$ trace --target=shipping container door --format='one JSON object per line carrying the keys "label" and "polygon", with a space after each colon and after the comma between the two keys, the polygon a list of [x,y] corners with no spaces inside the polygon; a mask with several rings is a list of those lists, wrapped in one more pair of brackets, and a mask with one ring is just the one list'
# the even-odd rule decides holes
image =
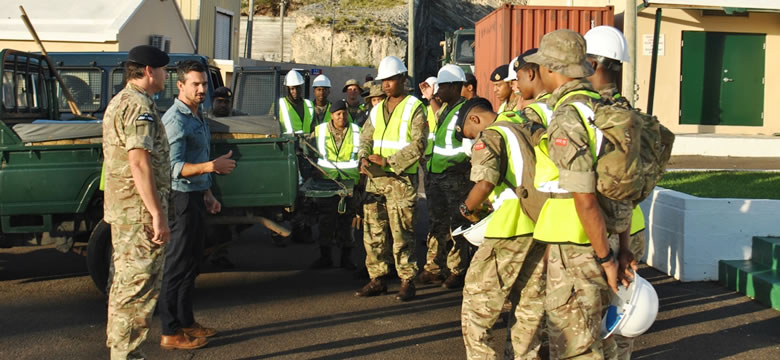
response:
{"label": "shipping container door", "polygon": [[684,31],[683,33],[680,124],[712,125],[763,126],[765,51],[765,34],[746,34],[711,32]]}

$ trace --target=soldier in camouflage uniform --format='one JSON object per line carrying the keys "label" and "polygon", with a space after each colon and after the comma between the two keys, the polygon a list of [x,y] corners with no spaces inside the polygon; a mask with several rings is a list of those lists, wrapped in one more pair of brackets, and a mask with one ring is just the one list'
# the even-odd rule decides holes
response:
{"label": "soldier in camouflage uniform", "polygon": [[164,126],[158,115],[152,95],[163,90],[167,74],[165,68],[170,58],[163,52],[150,46],[138,46],[129,52],[126,67],[127,86],[111,100],[106,110],[103,125],[103,148],[105,172],[104,220],[111,225],[114,273],[109,296],[106,345],[110,348],[111,359],[141,359],[145,357],[139,350],[139,346],[147,338],[151,318],[158,298],[162,276],[164,246],[170,236],[168,221],[169,196],[171,189],[169,147]]}
{"label": "soldier in camouflage uniform", "polygon": [[361,96],[362,90],[357,80],[355,79],[348,79],[342,90],[346,96],[344,100],[347,105],[347,110],[352,122],[362,127],[367,119],[366,109],[366,105],[361,102]]}
{"label": "soldier in camouflage uniform", "polygon": [[465,201],[459,207],[461,214],[472,221],[478,221],[483,202],[490,199],[495,210],[485,232],[485,239],[473,257],[467,273],[463,294],[462,317],[462,329],[468,359],[497,359],[496,351],[490,347],[492,336],[491,331],[501,312],[506,300],[510,300],[512,307],[508,323],[511,335],[511,345],[507,351],[516,359],[536,359],[540,345],[541,325],[544,313],[544,261],[545,245],[533,241],[532,235],[534,224],[521,205],[521,200],[515,193],[515,185],[520,186],[525,172],[533,169],[535,162],[533,147],[544,133],[544,128],[513,113],[495,114],[488,100],[476,97],[466,102],[461,108],[456,129],[466,138],[476,138],[472,150],[470,179],[476,183]]}
{"label": "soldier in camouflage uniform", "polygon": [[517,83],[523,101],[533,101],[520,110],[525,117],[531,121],[540,124],[546,128],[549,120],[552,116],[552,112],[549,106],[547,105],[546,100],[550,95],[545,89],[540,77],[539,68],[538,64],[532,63],[527,63],[523,58],[537,52],[536,48],[527,51],[520,55],[514,65],[513,71],[517,73]]}
{"label": "soldier in camouflage uniform", "polygon": [[[595,138],[596,130],[588,130],[580,113],[593,114],[592,102],[599,98],[586,78],[594,72],[585,58],[585,39],[571,30],[557,30],[544,36],[537,53],[524,57],[524,61],[538,64],[545,89],[551,93],[548,103],[554,112],[548,130],[550,167],[537,167],[535,182],[538,188],[553,192],[557,195],[547,200],[541,212],[534,231],[534,238],[549,244],[545,306],[552,358],[594,359],[613,358],[616,352],[614,339],[600,340],[601,318],[608,304],[609,290],[617,291],[618,281],[628,284],[624,274],[618,274],[618,266],[607,239],[607,224],[600,208],[604,208],[595,191],[596,179],[594,169],[596,151],[599,147]],[[617,217],[630,218],[631,206],[626,204],[612,204],[611,213]],[[621,249],[628,245],[628,226],[619,231]]]}
{"label": "soldier in camouflage uniform", "polygon": [[[622,68],[622,62],[630,62],[630,57],[627,52],[628,46],[623,34],[616,28],[604,25],[591,29],[585,36],[588,43],[587,56],[588,61],[594,69],[594,73],[588,79],[601,96],[603,103],[627,109],[632,109],[630,102],[620,94],[616,84]],[[644,215],[641,209],[637,204],[632,213],[629,246],[629,252],[634,261],[629,262],[634,271],[637,267],[636,262],[643,257],[645,248],[645,228]],[[622,360],[630,360],[632,351],[634,339],[618,335],[614,335],[617,346],[617,359]],[[614,252],[618,252],[618,257],[628,256],[627,252],[619,252],[619,240],[617,236],[610,236],[610,245]],[[605,52],[606,48],[619,49],[624,49],[623,53]],[[597,42],[596,46],[590,45]]]}
{"label": "soldier in camouflage uniform", "polygon": [[507,63],[496,68],[491,75],[490,79],[493,85],[493,90],[499,102],[497,113],[501,113],[507,111],[513,111],[518,102],[519,98],[512,89],[509,74],[510,68]]}
{"label": "soldier in camouflage uniform", "polygon": [[415,240],[414,233],[418,178],[417,170],[419,161],[425,150],[428,128],[421,101],[405,92],[403,87],[406,76],[406,68],[398,57],[389,56],[380,63],[377,79],[381,79],[387,98],[372,109],[369,120],[364,123],[361,133],[358,157],[361,162],[361,172],[369,176],[365,190],[369,198],[364,205],[364,243],[366,251],[366,265],[371,281],[357,292],[355,296],[375,296],[387,291],[386,278],[390,262],[394,260],[402,284],[396,299],[403,301],[411,300],[415,295],[414,279],[418,271],[415,254]]}

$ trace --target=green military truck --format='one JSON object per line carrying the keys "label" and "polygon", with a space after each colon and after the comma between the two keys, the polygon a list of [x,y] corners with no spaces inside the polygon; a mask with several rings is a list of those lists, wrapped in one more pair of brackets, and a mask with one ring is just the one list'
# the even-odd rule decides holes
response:
{"label": "green military truck", "polygon": [[445,33],[445,40],[441,42],[444,55],[441,62],[441,66],[449,64],[454,64],[459,66],[463,69],[465,73],[473,73],[475,61],[475,28],[463,29],[462,28],[450,33]]}
{"label": "green military truck", "polygon": [[[102,221],[103,193],[98,189],[102,164],[102,126],[100,121],[80,118],[70,113],[52,70],[41,55],[4,49],[0,54],[1,92],[0,121],[0,247],[27,245],[55,244],[62,252],[85,247],[89,272],[98,289],[105,292],[108,281],[111,249],[110,227]],[[230,176],[215,176],[214,194],[224,204],[222,213],[209,219],[213,224],[262,224],[275,232],[285,235],[290,232],[277,223],[285,209],[289,212],[294,205],[298,191],[297,138],[281,134],[279,123],[272,115],[248,115],[209,120],[212,132],[212,154],[223,154],[231,150],[238,166]],[[124,87],[122,67],[127,53],[53,54],[49,56],[59,69],[65,84],[71,91],[83,114],[100,119],[110,98]],[[254,74],[258,82],[250,96],[271,103],[279,96],[279,69],[268,69]],[[175,62],[192,58],[207,63],[205,57],[183,54],[172,54],[168,70],[171,75],[165,91],[156,96],[156,102],[164,111],[176,98]],[[212,78],[205,106],[209,107],[214,87],[222,84],[218,73],[211,70]],[[250,88],[243,86],[248,96]]]}

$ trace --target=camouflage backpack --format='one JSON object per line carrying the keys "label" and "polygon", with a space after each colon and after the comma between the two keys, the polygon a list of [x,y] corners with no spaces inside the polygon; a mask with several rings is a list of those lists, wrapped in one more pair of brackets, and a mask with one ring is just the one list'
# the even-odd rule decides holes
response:
{"label": "camouflage backpack", "polygon": [[[598,148],[598,159],[595,169],[597,177],[597,192],[612,200],[627,200],[636,205],[649,196],[663,174],[670,159],[675,135],[660,123],[656,117],[642,112],[637,109],[631,109],[605,101],[599,101],[600,95],[590,91],[575,91],[559,100],[558,105],[565,103],[573,105],[581,114],[588,132],[595,132],[595,136],[602,145]],[[569,95],[582,94],[592,97],[593,111],[588,105],[578,102],[564,102]]]}

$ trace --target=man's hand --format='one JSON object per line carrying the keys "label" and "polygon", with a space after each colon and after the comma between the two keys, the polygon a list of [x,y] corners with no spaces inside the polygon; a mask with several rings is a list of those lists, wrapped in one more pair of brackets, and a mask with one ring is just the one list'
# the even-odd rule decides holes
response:
{"label": "man's hand", "polygon": [[170,240],[170,230],[166,216],[153,216],[153,229],[154,233],[151,240],[154,244],[163,245]]}
{"label": "man's hand", "polygon": [[362,158],[360,161],[361,164],[359,170],[361,174],[365,174],[368,175],[369,173],[366,169],[368,168],[370,164],[368,160],[366,158]]}
{"label": "man's hand", "polygon": [[634,273],[638,270],[637,262],[632,252],[627,249],[621,248],[618,253],[618,279],[622,285],[627,288],[634,277]]}
{"label": "man's hand", "polygon": [[368,160],[380,166],[384,167],[388,165],[387,161],[388,160],[380,155],[374,154],[373,154],[368,156]]}
{"label": "man's hand", "polygon": [[611,259],[611,260],[601,264],[601,266],[606,276],[607,281],[608,285],[613,292],[617,294],[618,288],[618,265],[615,261]]}
{"label": "man's hand", "polygon": [[229,174],[233,171],[236,166],[236,161],[229,158],[232,156],[232,149],[228,153],[221,156],[213,160],[212,159],[213,172],[220,174]]}
{"label": "man's hand", "polygon": [[220,212],[221,210],[221,203],[214,197],[212,192],[207,190],[204,194],[204,201],[206,208],[207,211],[211,214],[216,214]]}
{"label": "man's hand", "polygon": [[427,100],[431,100],[433,96],[433,87],[431,86],[426,82],[422,82],[418,84],[423,98]]}

